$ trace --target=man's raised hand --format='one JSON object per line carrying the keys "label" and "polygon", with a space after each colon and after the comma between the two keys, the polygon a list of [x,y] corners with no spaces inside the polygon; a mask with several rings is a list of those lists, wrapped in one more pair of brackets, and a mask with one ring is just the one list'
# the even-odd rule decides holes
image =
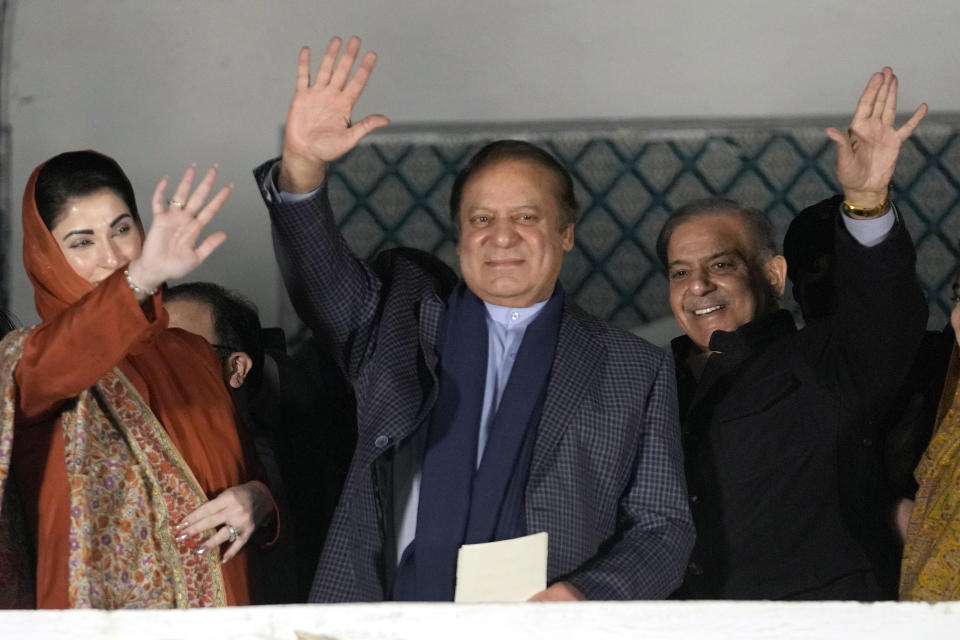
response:
{"label": "man's raised hand", "polygon": [[928,105],[922,103],[909,119],[898,130],[894,126],[896,113],[898,82],[890,67],[884,67],[882,71],[872,75],[860,98],[847,132],[831,127],[826,130],[826,135],[837,143],[837,178],[844,190],[844,196],[847,201],[860,207],[871,208],[881,204],[887,196],[887,189],[893,175],[901,145],[912,133],[926,114]]}
{"label": "man's raised hand", "polygon": [[305,193],[316,189],[323,181],[327,163],[337,159],[355,147],[359,140],[375,129],[388,125],[390,120],[381,115],[370,115],[357,122],[351,122],[352,109],[365,87],[376,61],[376,54],[370,51],[365,54],[355,72],[349,77],[360,48],[360,38],[352,37],[348,40],[342,56],[337,60],[342,44],[340,38],[334,37],[330,42],[311,85],[310,48],[302,47],[299,56],[296,88],[287,116],[284,147],[278,183],[280,190],[293,193]]}

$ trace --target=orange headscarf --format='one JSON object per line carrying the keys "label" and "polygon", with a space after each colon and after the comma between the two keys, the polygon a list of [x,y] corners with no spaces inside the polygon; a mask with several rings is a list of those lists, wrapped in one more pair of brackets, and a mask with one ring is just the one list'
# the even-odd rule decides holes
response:
{"label": "orange headscarf", "polygon": [[36,308],[41,318],[47,320],[78,300],[84,295],[92,290],[93,286],[74,272],[67,262],[60,248],[42,220],[37,209],[35,198],[36,182],[45,162],[34,169],[27,183],[23,197],[22,215],[23,235],[23,262],[29,278],[34,287]]}
{"label": "orange headscarf", "polygon": [[[209,345],[199,336],[167,328],[168,319],[159,295],[143,305],[145,312],[155,319],[137,336],[115,336],[119,340],[129,340],[127,355],[117,366],[132,382],[165,429],[208,497],[214,497],[225,489],[251,480],[255,465],[251,446],[241,442],[232,401],[224,385],[218,360]],[[38,213],[35,197],[36,182],[43,165],[39,165],[32,173],[25,188],[22,213],[24,265],[34,288],[37,311],[45,324],[95,290],[94,286],[74,272]],[[246,553],[242,553],[223,568],[230,604],[247,604]],[[62,359],[65,367],[84,367],[83,354],[65,352]],[[112,314],[110,307],[93,310],[99,314]],[[60,341],[50,341],[47,347],[55,349]]]}

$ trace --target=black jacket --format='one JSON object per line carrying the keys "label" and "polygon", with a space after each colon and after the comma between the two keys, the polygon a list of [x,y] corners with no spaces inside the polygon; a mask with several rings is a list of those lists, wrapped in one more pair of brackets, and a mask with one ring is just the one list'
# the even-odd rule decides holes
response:
{"label": "black jacket", "polygon": [[[730,332],[715,331],[709,345],[713,352],[698,383],[685,363],[693,345],[685,336],[674,341],[688,486],[698,539],[680,596],[689,598],[802,599],[854,598],[867,600],[881,597],[874,557],[866,541],[874,525],[857,520],[857,499],[871,500],[881,479],[872,461],[879,458],[876,443],[862,417],[879,414],[903,379],[923,335],[928,311],[914,274],[915,253],[908,234],[899,220],[889,236],[875,248],[862,247],[844,228],[836,212],[838,313],[798,331],[789,312],[777,311]],[[815,205],[837,207],[834,199]]]}

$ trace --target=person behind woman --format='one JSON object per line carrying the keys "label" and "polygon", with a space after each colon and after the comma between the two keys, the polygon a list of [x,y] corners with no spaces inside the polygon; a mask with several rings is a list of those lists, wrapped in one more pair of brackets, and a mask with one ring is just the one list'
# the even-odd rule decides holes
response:
{"label": "person behind woman", "polygon": [[0,310],[0,338],[3,338],[7,333],[15,328],[15,325],[10,317],[2,310]]}
{"label": "person behind woman", "polygon": [[960,600],[960,350],[960,268],[957,269],[953,286],[953,298],[956,303],[949,319],[956,339],[952,350],[938,409],[934,434],[914,473],[918,486],[915,506],[910,514],[901,570],[900,599],[928,601]]}
{"label": "person behind woman", "polygon": [[[36,168],[30,178],[23,197],[24,265],[32,283],[41,324],[31,330],[14,330],[0,344],[0,491],[6,488],[1,512],[7,544],[0,557],[6,603],[20,605],[33,599],[39,608],[95,607],[99,608],[208,606],[251,603],[251,560],[244,547],[254,533],[275,517],[271,493],[256,479],[251,449],[240,440],[230,399],[223,386],[216,355],[201,337],[168,328],[158,289],[164,280],[183,276],[199,265],[226,237],[218,231],[198,243],[199,235],[231,193],[228,186],[208,200],[217,174],[212,167],[191,193],[196,170],[189,168],[165,207],[166,178],[160,181],[152,197],[153,224],[145,236],[131,185],[116,161],[92,151],[62,153]],[[8,539],[17,535],[17,500],[21,504],[29,570]]]}

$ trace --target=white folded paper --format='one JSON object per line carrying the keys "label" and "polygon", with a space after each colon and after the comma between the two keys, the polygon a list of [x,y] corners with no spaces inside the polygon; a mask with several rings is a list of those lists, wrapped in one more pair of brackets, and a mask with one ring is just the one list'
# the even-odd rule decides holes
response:
{"label": "white folded paper", "polygon": [[523,602],[546,587],[548,540],[546,531],[514,539],[487,543],[461,546],[458,556],[455,602]]}

